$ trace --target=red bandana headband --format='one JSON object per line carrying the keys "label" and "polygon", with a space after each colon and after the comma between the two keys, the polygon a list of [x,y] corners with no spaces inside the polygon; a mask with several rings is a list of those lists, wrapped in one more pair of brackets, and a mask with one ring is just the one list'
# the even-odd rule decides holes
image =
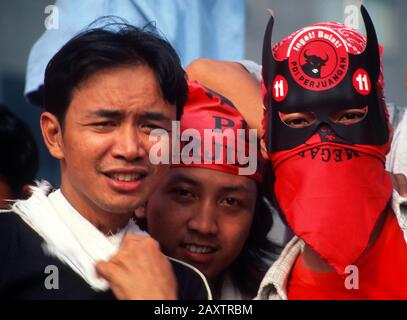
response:
{"label": "red bandana headband", "polygon": [[252,173],[246,176],[257,181],[262,181],[262,172],[263,161],[259,151],[257,138],[254,133],[250,135],[247,123],[231,101],[194,81],[188,83],[189,89],[189,96],[182,115],[180,125],[181,141],[181,159],[179,164],[172,164],[173,167],[182,166],[206,168],[236,175],[242,175],[242,169],[250,164],[255,166]]}

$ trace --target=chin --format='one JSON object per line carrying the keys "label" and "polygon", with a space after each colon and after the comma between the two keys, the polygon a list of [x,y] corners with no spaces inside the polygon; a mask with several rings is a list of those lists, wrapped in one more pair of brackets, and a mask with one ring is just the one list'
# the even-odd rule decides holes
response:
{"label": "chin", "polygon": [[140,206],[142,202],[135,202],[133,201],[131,202],[120,201],[116,203],[109,202],[111,203],[105,203],[103,206],[104,210],[111,213],[116,214],[127,214],[130,212],[134,212],[136,208]]}

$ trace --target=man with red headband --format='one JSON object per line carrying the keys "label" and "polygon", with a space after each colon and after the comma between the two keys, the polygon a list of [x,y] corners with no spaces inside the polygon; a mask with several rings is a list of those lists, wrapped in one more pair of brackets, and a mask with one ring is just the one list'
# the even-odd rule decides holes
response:
{"label": "man with red headband", "polygon": [[385,157],[391,144],[391,131],[383,95],[384,82],[381,67],[379,47],[373,24],[363,5],[361,9],[366,28],[367,38],[339,23],[320,23],[299,30],[271,48],[272,17],[266,31],[263,52],[263,88],[266,113],[264,120],[267,148],[275,176],[274,191],[276,204],[290,227],[296,235],[288,244],[280,257],[267,273],[259,289],[258,299],[407,299],[407,255],[405,214],[399,209],[401,201],[397,192],[392,193],[391,177],[385,170]]}
{"label": "man with red headband", "polygon": [[[172,164],[170,170],[150,197],[144,210],[137,210],[138,218],[146,218],[146,226],[151,236],[158,240],[164,253],[195,266],[207,277],[215,299],[251,299],[256,295],[260,282],[271,263],[265,261],[273,259],[266,254],[273,249],[267,235],[272,223],[271,213],[263,198],[262,185],[262,158],[258,156],[257,139],[255,133],[249,131],[247,124],[232,102],[227,98],[195,82],[189,82],[189,96],[180,123],[180,136],[181,150],[180,162]],[[247,155],[250,159],[252,170],[241,170],[248,165],[242,159]]]}

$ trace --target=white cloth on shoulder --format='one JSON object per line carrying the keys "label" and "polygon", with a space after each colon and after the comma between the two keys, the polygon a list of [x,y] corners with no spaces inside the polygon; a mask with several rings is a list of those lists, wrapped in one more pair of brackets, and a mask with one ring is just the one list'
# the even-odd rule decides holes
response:
{"label": "white cloth on shoulder", "polygon": [[149,236],[146,232],[142,231],[134,221],[130,220],[127,226],[114,235],[107,237],[72,207],[59,189],[48,194],[51,188],[50,184],[42,182],[38,187],[32,187],[32,194],[29,199],[16,201],[12,207],[12,211],[19,215],[28,225],[44,239],[44,243],[43,248],[46,254],[54,256],[70,267],[86,281],[94,290],[101,291],[105,291],[109,289],[108,283],[103,279],[97,277],[95,267],[95,262],[101,260],[106,261],[116,253],[124,236],[128,233],[139,234]]}

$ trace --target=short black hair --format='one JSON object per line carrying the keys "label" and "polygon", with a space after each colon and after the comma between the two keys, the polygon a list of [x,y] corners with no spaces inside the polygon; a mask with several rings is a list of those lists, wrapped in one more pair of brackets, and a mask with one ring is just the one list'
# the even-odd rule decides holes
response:
{"label": "short black hair", "polygon": [[12,192],[14,198],[20,198],[23,194],[23,189],[24,185],[33,183],[37,173],[39,165],[39,159],[37,146],[33,136],[28,126],[8,109],[5,105],[0,105],[0,148],[1,152],[0,163],[0,175],[6,182],[9,186]]}
{"label": "short black hair", "polygon": [[43,92],[43,105],[45,109],[56,116],[62,124],[71,100],[73,92],[84,80],[102,70],[127,65],[131,66],[147,65],[155,74],[165,101],[176,106],[177,112],[177,119],[181,118],[183,107],[188,97],[188,89],[185,72],[181,65],[179,57],[169,42],[159,35],[154,26],[150,24],[142,29],[123,22],[116,22],[115,17],[104,17],[98,20],[93,24],[108,20],[114,20],[114,22],[107,23],[100,27],[93,28],[83,31],[69,41],[55,54],[46,67]]}

